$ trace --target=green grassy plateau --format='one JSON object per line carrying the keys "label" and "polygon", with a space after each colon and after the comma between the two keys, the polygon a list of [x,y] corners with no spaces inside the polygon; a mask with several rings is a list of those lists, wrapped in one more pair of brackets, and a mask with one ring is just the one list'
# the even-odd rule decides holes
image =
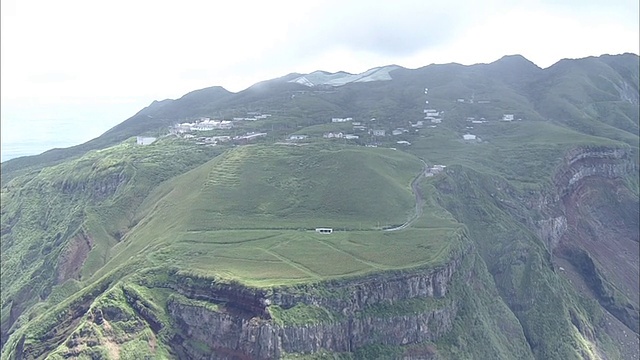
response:
{"label": "green grassy plateau", "polygon": [[[231,149],[207,163],[158,187],[142,204],[135,220],[137,224],[125,238],[111,249],[112,258],[96,277],[129,261],[132,254],[139,254],[154,266],[167,265],[254,285],[273,285],[297,282],[314,282],[335,277],[352,276],[377,271],[412,267],[445,262],[450,248],[461,226],[451,219],[440,220],[432,225],[425,218],[420,226],[396,232],[383,232],[382,228],[405,223],[414,212],[415,198],[408,184],[423,170],[421,161],[405,153],[386,149],[317,145],[297,147],[278,145],[257,145]],[[315,227],[332,227],[335,233],[329,235],[315,233]]]}
{"label": "green grassy plateau", "polygon": [[[156,102],[98,138],[84,144],[2,163],[0,202],[0,301],[1,359],[201,359],[221,356],[253,358],[234,337],[238,319],[279,329],[278,345],[288,330],[315,341],[345,323],[351,336],[348,347],[328,351],[340,341],[326,341],[318,348],[281,353],[287,359],[613,359],[638,357],[638,212],[640,101],[638,55],[622,55],[561,61],[544,70],[520,56],[507,56],[493,63],[465,66],[457,64],[433,65],[413,70],[397,67],[389,73],[392,80],[309,87],[287,82],[300,74],[266,81],[234,94],[218,87],[193,91],[179,99]],[[232,128],[210,130],[188,137],[169,133],[168,126],[205,117],[228,120],[253,114],[270,114],[255,121],[235,120]],[[448,288],[444,297],[415,295],[413,285],[389,289],[413,276]],[[252,141],[239,139],[214,145],[211,137],[244,135],[252,131],[268,134]],[[229,332],[213,338],[204,326],[219,316]],[[135,145],[135,135],[159,136],[157,141],[147,146]],[[357,139],[324,139],[325,132],[359,135]],[[418,340],[401,334],[417,329],[434,336]],[[437,109],[442,122],[424,119],[426,108]],[[360,124],[330,122],[333,117],[351,117]],[[333,228],[331,235],[315,232],[318,227]],[[292,134],[308,135],[307,139],[288,141]],[[350,348],[359,336],[366,339],[358,348]],[[474,140],[463,140],[465,134],[477,135]],[[378,289],[366,288],[378,281]]]}

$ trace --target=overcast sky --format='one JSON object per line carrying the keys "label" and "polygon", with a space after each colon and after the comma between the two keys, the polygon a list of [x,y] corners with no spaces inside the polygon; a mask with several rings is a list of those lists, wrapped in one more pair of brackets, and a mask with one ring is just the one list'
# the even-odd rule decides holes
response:
{"label": "overcast sky", "polygon": [[266,1],[126,0],[95,1],[79,0],[1,0],[1,111],[3,143],[18,121],[67,119],[92,120],[94,136],[129,117],[155,99],[177,98],[192,90],[218,84],[231,91],[239,91],[257,82],[294,72],[307,73],[315,70],[361,72],[376,66],[392,64],[415,68],[435,63],[455,62],[469,64],[494,61],[506,54],[520,54],[544,68],[561,59],[639,51],[639,0],[596,0],[522,1],[500,0],[371,1],[327,0]]}

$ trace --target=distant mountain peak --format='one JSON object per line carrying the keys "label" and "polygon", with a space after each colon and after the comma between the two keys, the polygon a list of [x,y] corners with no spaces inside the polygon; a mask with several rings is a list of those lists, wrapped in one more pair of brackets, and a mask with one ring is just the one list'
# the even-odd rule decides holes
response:
{"label": "distant mountain peak", "polygon": [[520,54],[515,54],[511,55],[506,55],[495,61],[490,64],[500,64],[510,66],[519,66],[534,67],[540,70],[540,67]]}
{"label": "distant mountain peak", "polygon": [[389,66],[379,67],[373,68],[359,74],[352,74],[342,71],[335,73],[331,73],[324,71],[318,70],[308,74],[302,75],[289,81],[289,82],[301,84],[310,87],[320,85],[341,86],[349,83],[360,82],[383,81],[393,80],[392,79],[390,72],[400,67],[393,64]]}

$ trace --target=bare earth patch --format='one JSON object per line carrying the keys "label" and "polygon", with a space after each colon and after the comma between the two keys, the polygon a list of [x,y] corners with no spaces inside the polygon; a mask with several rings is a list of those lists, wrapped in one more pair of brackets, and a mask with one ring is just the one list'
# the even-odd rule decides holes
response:
{"label": "bare earth patch", "polygon": [[107,338],[106,337],[103,344],[107,350],[109,354],[109,358],[114,360],[118,360],[120,357],[120,346],[115,342],[114,342]]}
{"label": "bare earth patch", "polygon": [[57,279],[59,285],[70,278],[79,279],[80,271],[89,253],[93,246],[93,239],[82,231],[71,239],[58,260]]}

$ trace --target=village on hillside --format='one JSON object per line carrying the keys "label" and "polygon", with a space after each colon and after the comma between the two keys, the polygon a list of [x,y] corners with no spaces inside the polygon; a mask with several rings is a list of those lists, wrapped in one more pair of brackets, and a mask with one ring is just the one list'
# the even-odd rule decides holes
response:
{"label": "village on hillside", "polygon": [[[281,144],[296,145],[300,146],[310,142],[325,141],[339,141],[349,144],[371,147],[389,147],[394,149],[398,146],[411,146],[414,138],[428,136],[430,129],[435,129],[446,124],[465,124],[457,127],[460,141],[464,143],[478,143],[484,141],[475,133],[476,127],[498,122],[508,123],[517,120],[514,113],[504,113],[498,118],[492,117],[488,119],[483,116],[462,116],[449,114],[450,110],[444,110],[430,103],[431,99],[429,89],[425,87],[421,96],[424,103],[420,115],[416,114],[413,118],[404,121],[389,119],[379,120],[375,117],[360,119],[353,116],[334,116],[326,119],[324,123],[311,126],[298,126],[299,130],[291,131],[290,127],[284,129],[275,127],[270,119],[279,120],[287,115],[278,113],[275,117],[270,113],[263,113],[259,111],[248,111],[243,115],[230,117],[226,119],[216,119],[205,117],[183,120],[172,125],[164,136],[174,136],[205,146],[215,146],[222,145],[237,146],[262,141],[269,141]],[[471,115],[479,109],[473,106],[487,106],[492,104],[492,100],[477,100],[473,93],[470,98],[460,98],[452,99],[450,108],[465,107],[465,112]],[[138,136],[136,144],[147,145],[155,143],[156,137]],[[439,165],[431,169],[427,176],[439,173],[445,166]],[[436,99],[435,103],[442,103],[442,99]]]}

